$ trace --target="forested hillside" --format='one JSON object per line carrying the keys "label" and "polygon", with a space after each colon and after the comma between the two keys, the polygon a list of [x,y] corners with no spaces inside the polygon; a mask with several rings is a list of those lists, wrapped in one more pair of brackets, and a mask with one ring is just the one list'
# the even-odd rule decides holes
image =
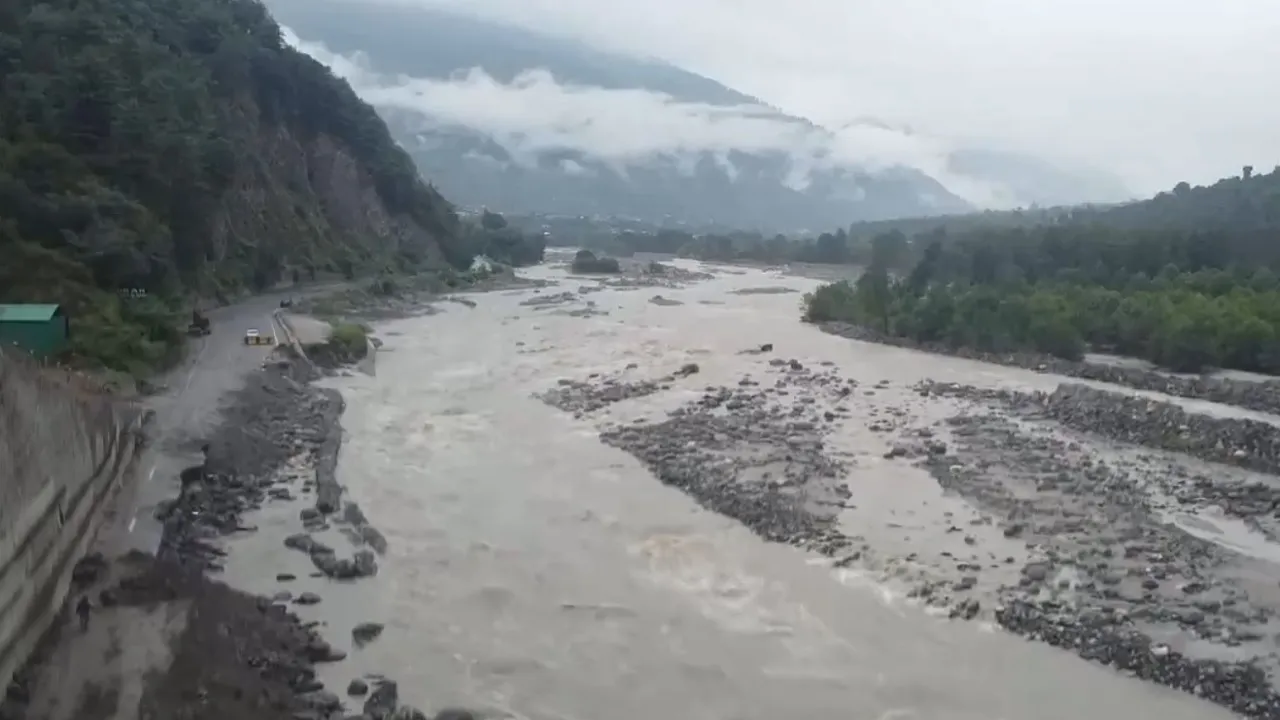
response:
{"label": "forested hillside", "polygon": [[[880,331],[920,341],[999,352],[1033,349],[1073,358],[1090,349],[1141,357],[1176,370],[1195,371],[1218,366],[1280,375],[1280,171],[1256,176],[1247,167],[1242,176],[1197,189],[1184,185],[1151,200],[1113,208],[1077,211],[1038,225],[973,227],[957,232],[942,226],[910,236],[894,228],[873,237],[869,267],[856,285],[838,284],[823,288],[809,299],[807,313],[810,320],[839,320],[874,326]],[[895,274],[894,265],[911,269]]]}
{"label": "forested hillside", "polygon": [[412,161],[392,140],[379,116],[321,64],[283,44],[279,26],[255,0],[12,0],[0,7],[0,302],[60,302],[69,309],[77,353],[110,366],[131,370],[161,364],[180,345],[177,316],[194,296],[214,297],[267,287],[284,278],[305,279],[329,272],[345,274],[471,262],[476,233],[463,234],[451,205],[421,179]]}
{"label": "forested hillside", "polygon": [[1117,228],[1153,229],[1240,229],[1248,227],[1274,227],[1280,222],[1277,218],[1276,193],[1280,191],[1280,173],[1256,174],[1253,167],[1245,167],[1240,176],[1222,179],[1209,186],[1193,186],[1185,182],[1150,199],[1130,203],[1107,205],[1041,208],[1009,211],[992,211],[937,217],[925,217],[853,224],[848,231],[853,237],[868,238],[894,230],[912,235],[941,228],[950,233],[989,229],[995,227],[1033,227],[1042,225],[1094,223]]}

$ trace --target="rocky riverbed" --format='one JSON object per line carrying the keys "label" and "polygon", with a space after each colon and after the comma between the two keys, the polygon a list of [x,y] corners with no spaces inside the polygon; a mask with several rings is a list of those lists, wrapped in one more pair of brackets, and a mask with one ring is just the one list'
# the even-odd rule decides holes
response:
{"label": "rocky riverbed", "polygon": [[[333,471],[341,436],[342,397],[335,391],[312,387],[316,372],[306,363],[280,352],[224,407],[224,421],[203,446],[206,461],[182,472],[180,494],[157,509],[165,529],[157,556],[134,553],[118,559],[87,557],[77,569],[77,581],[101,608],[155,607],[160,604],[184,609],[185,625],[170,641],[168,669],[147,679],[139,704],[139,717],[268,720],[327,720],[345,717],[378,720],[428,718],[421,710],[399,703],[396,682],[383,676],[354,678],[346,688],[327,689],[317,677],[318,665],[344,661],[346,654],[322,638],[317,623],[303,622],[291,607],[321,602],[321,594],[280,591],[270,597],[250,595],[216,580],[229,554],[223,539],[256,531],[250,523],[254,513],[269,503],[307,501],[298,518],[299,532],[285,542],[309,555],[317,576],[349,581],[377,573],[376,556],[386,550],[386,541],[355,504],[344,501]],[[44,657],[39,651],[11,688],[1,716],[10,720],[34,720],[45,717],[40,709],[26,707],[27,685],[40,676]],[[119,691],[106,687],[86,698],[74,717],[81,720],[111,717],[116,703],[105,703],[103,694]],[[341,528],[355,550],[350,557],[310,536],[333,525]],[[366,622],[353,631],[357,647],[376,640],[382,626]],[[437,720],[467,720],[469,712],[450,708],[436,714]],[[276,579],[285,584],[295,578],[281,574]]]}
{"label": "rocky riverbed", "polygon": [[[1263,571],[1256,562],[1181,530],[1158,511],[1161,474],[1142,464],[1111,460],[1099,448],[1063,437],[1053,428],[1027,425],[993,413],[958,415],[947,422],[953,454],[946,458],[928,458],[923,462],[942,487],[965,498],[994,518],[1006,535],[1026,543],[1037,559],[1023,567],[1017,586],[1003,588],[995,619],[1008,630],[1071,650],[1124,671],[1212,699],[1250,717],[1273,717],[1280,705],[1268,676],[1274,672],[1277,594],[1245,579]],[[1265,660],[1265,667],[1230,661],[1234,658]]]}
{"label": "rocky riverbed", "polygon": [[[1280,695],[1276,689],[1280,597],[1276,565],[1188,532],[1176,516],[1213,506],[1265,533],[1274,524],[1280,484],[1255,471],[1276,472],[1277,429],[1267,423],[1189,413],[1175,405],[1067,383],[1050,394],[988,389],[927,381],[914,387],[917,403],[910,407],[874,407],[872,396],[889,383],[862,384],[829,366],[773,356],[771,345],[739,354],[760,355],[758,369],[725,386],[705,386],[700,397],[660,417],[610,423],[608,407],[676,389],[687,393],[697,374],[645,376],[635,365],[581,379],[563,378],[539,397],[578,418],[599,418],[600,440],[638,458],[664,483],[679,488],[707,508],[734,518],[768,540],[799,546],[832,558],[835,567],[873,569],[908,585],[903,589],[914,601],[952,618],[991,620],[1012,633],[1060,647],[1134,676],[1192,693],[1252,718],[1280,718]],[[957,538],[959,544],[928,562],[917,552],[891,558],[866,528],[852,527],[841,516],[864,501],[837,440],[858,424],[891,440],[885,461],[918,465],[948,494],[962,498],[977,513],[965,521],[951,511],[937,517],[935,533]],[[939,423],[925,408],[945,402],[945,417]],[[985,527],[997,532],[1002,545],[983,540]]]}
{"label": "rocky riverbed", "polygon": [[[916,388],[923,394],[976,400],[1034,420],[1051,420],[1070,429],[1122,443],[1163,451],[1163,455],[1146,459],[1159,464],[1163,490],[1184,506],[1215,504],[1231,515],[1246,520],[1272,539],[1280,538],[1280,525],[1275,521],[1280,504],[1280,481],[1274,475],[1280,471],[1280,426],[1251,419],[1216,417],[1187,411],[1172,403],[1073,384],[1062,384],[1053,393],[982,389],[959,384],[924,382]],[[1211,463],[1198,470],[1189,470],[1185,462],[1169,461],[1180,456],[1190,456]],[[1233,473],[1217,464],[1258,471],[1254,473]]]}
{"label": "rocky riverbed", "polygon": [[1178,375],[1137,367],[1098,362],[1066,360],[1045,354],[1028,352],[1010,353],[992,353],[954,347],[941,343],[922,343],[906,338],[886,335],[872,328],[837,322],[825,322],[817,325],[825,332],[842,337],[976,360],[1049,374],[1101,382],[1173,396],[1230,405],[1264,413],[1280,414],[1280,381],[1256,381],[1219,377]]}

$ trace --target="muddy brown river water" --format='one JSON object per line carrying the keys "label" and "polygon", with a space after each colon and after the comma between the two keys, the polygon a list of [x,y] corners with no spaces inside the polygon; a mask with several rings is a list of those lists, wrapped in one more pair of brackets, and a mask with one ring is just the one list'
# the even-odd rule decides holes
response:
{"label": "muddy brown river water", "polygon": [[[270,595],[276,572],[296,572],[295,592],[314,588],[324,602],[297,612],[324,623],[336,644],[352,651],[346,662],[325,666],[325,681],[337,692],[365,672],[397,678],[402,698],[424,708],[461,705],[528,720],[767,719],[951,720],[1210,719],[1233,715],[1188,695],[1128,678],[1065,652],[1012,637],[984,621],[948,621],[905,597],[912,578],[964,550],[960,534],[943,532],[941,518],[965,526],[982,513],[942,490],[924,469],[883,457],[893,441],[853,418],[827,444],[847,461],[854,502],[840,514],[841,526],[876,550],[861,563],[838,569],[830,559],[766,541],[659,482],[635,458],[598,441],[600,423],[652,420],[701,395],[706,386],[733,385],[745,374],[760,374],[760,360],[739,351],[771,342],[781,356],[832,367],[876,390],[868,408],[902,408],[924,423],[959,410],[943,401],[924,402],[909,386],[923,378],[985,386],[1052,390],[1059,378],[841,339],[799,323],[800,295],[818,282],[763,270],[738,268],[681,288],[603,289],[564,305],[522,306],[527,299],[596,285],[552,265],[525,274],[560,282],[559,286],[471,296],[476,307],[446,303],[436,315],[382,323],[376,373],[329,380],[347,399],[339,478],[390,542],[377,577],[352,585],[310,579],[307,558],[280,545],[297,527],[297,507],[271,506],[253,521],[261,531],[239,544],[226,573],[235,584]],[[695,362],[702,372],[669,391],[617,403],[593,418],[577,419],[534,398],[562,379],[631,370],[643,375],[668,373]],[[979,523],[968,533],[986,553],[1026,560],[1027,546]],[[350,648],[349,629],[363,620],[386,623],[382,637],[365,648]],[[982,575],[977,592],[1015,581],[1020,562]],[[1224,522],[1236,544],[1259,543],[1246,529]],[[1191,518],[1187,526],[1212,537],[1212,520]],[[591,301],[597,314],[568,313]],[[1257,554],[1277,552],[1264,542]]]}

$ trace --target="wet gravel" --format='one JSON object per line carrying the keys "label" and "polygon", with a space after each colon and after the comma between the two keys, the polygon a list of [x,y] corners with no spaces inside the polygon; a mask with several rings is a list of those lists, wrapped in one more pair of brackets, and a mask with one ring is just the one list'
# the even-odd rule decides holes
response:
{"label": "wet gravel", "polygon": [[1110,440],[1269,474],[1258,479],[1231,481],[1221,472],[1192,472],[1176,464],[1165,469],[1164,490],[1186,505],[1216,504],[1235,517],[1258,522],[1262,531],[1270,535],[1280,507],[1280,480],[1270,477],[1280,471],[1280,426],[1250,419],[1220,417],[1188,412],[1176,404],[1073,384],[1063,384],[1051,393],[987,389],[949,383],[924,382],[916,387],[921,394],[979,400],[1031,419],[1049,419],[1069,428]]}
{"label": "wet gravel", "polygon": [[[991,413],[958,416],[948,421],[954,454],[946,459],[930,458],[922,463],[942,486],[997,517],[1007,536],[1023,540],[1038,558],[1024,567],[1017,586],[1003,588],[995,617],[1001,626],[1018,634],[1077,651],[1082,656],[1206,698],[1253,717],[1273,717],[1280,709],[1280,700],[1267,677],[1276,664],[1264,658],[1276,649],[1273,636],[1277,629],[1275,596],[1251,598],[1247,587],[1233,580],[1256,567],[1217,545],[1189,535],[1158,516],[1150,497],[1158,478],[1108,461],[1044,428],[1028,427]],[[1214,656],[1264,657],[1263,666],[1214,660]]]}
{"label": "wet gravel", "polygon": [[[856,383],[844,380],[829,368],[812,369],[795,360],[776,359],[763,364],[759,376],[743,376],[734,387],[706,387],[702,396],[658,422],[605,426],[600,439],[637,457],[664,483],[681,488],[703,506],[736,519],[766,539],[800,546],[833,556],[849,548],[850,541],[834,526],[837,510],[850,494],[842,479],[846,466],[826,451],[824,438],[835,426],[835,421],[846,412],[840,404],[853,393]],[[657,381],[620,382],[614,377],[601,376],[583,381],[564,380],[540,397],[551,405],[583,417],[612,403],[669,389],[672,375]]]}
{"label": "wet gravel", "polygon": [[629,380],[626,374],[639,366],[629,365],[622,373],[606,376],[598,373],[588,376],[587,381],[577,381],[561,378],[556,387],[536,396],[546,403],[563,411],[574,413],[579,418],[620,401],[648,396],[658,392],[671,389],[677,379],[694,375],[701,369],[695,364],[686,364],[673,373],[654,379],[641,379]]}
{"label": "wet gravel", "polygon": [[[1129,674],[1203,697],[1251,718],[1280,718],[1280,697],[1273,682],[1280,634],[1280,568],[1190,534],[1170,521],[1171,514],[1215,504],[1234,516],[1268,520],[1276,516],[1276,483],[1215,473],[1207,462],[1230,464],[1232,472],[1275,471],[1274,429],[1264,423],[1188,413],[1173,405],[1067,383],[1053,393],[1029,393],[926,382],[914,388],[919,403],[947,402],[949,419],[940,424],[921,424],[904,408],[871,409],[858,401],[888,384],[861,387],[828,367],[761,356],[760,370],[727,387],[706,387],[701,397],[658,419],[611,425],[601,411],[616,403],[669,390],[674,378],[628,379],[641,372],[635,367],[578,380],[564,379],[541,396],[545,402],[581,418],[600,418],[600,440],[636,456],[664,483],[678,487],[705,507],[736,519],[767,540],[799,546],[833,558],[836,566],[857,566],[882,549],[842,527],[839,513],[859,502],[857,487],[845,483],[849,465],[828,447],[832,434],[859,423],[891,442],[885,460],[918,465],[947,492],[965,499],[1006,541],[1025,547],[1018,557],[989,554],[984,561],[957,560],[928,578],[915,578],[909,596],[956,619],[990,618],[1011,633],[1066,649]],[[981,554],[976,535],[952,524],[947,529]],[[742,355],[767,355],[766,345]]]}
{"label": "wet gravel", "polygon": [[913,349],[1079,379],[1096,381],[1178,397],[1201,400],[1240,407],[1259,412],[1280,414],[1280,381],[1255,381],[1218,377],[1175,375],[1143,368],[1085,361],[1072,361],[1038,353],[990,353],[961,348],[957,349],[941,343],[922,343],[905,338],[889,336],[870,328],[843,323],[830,322],[817,324],[821,330],[841,337]]}

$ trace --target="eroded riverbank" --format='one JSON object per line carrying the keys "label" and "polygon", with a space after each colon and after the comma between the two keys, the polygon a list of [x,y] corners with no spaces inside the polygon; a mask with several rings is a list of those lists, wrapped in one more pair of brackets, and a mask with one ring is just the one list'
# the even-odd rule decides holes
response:
{"label": "eroded riverbank", "polygon": [[[323,593],[322,583],[351,583],[377,574],[376,554],[385,550],[385,541],[355,504],[344,501],[334,473],[341,436],[342,397],[334,390],[316,387],[317,369],[287,351],[275,352],[220,409],[221,422],[202,445],[203,462],[181,471],[179,495],[161,503],[154,513],[163,528],[156,555],[133,550],[118,558],[94,554],[77,564],[74,594],[92,604],[87,626],[77,629],[69,618],[53,630],[7,692],[0,715],[7,720],[92,720],[114,718],[244,718],[248,720],[322,720],[347,716],[344,706],[371,720],[427,718],[423,712],[399,702],[396,683],[387,675],[358,679],[328,689],[318,675],[319,668],[340,663],[349,652],[325,638],[330,629],[300,616],[297,610],[323,601],[319,592],[280,589],[260,594],[225,570],[250,566],[255,576],[266,573],[284,588],[299,577],[253,561],[252,548],[279,538],[259,538],[257,520],[284,512],[290,515],[289,547],[301,551],[308,567],[297,571]],[[367,622],[349,630],[356,642],[375,642],[382,626]],[[434,715],[449,720],[467,720],[467,712],[450,708]],[[328,532],[331,545],[312,536]]]}
{"label": "eroded riverbank", "polygon": [[[971,452],[948,427],[947,418],[965,412],[965,398],[921,394],[914,386],[924,379],[1049,392],[1062,379],[844,341],[795,322],[797,295],[809,282],[755,271],[669,281],[647,292],[538,267],[531,274],[560,286],[475,296],[475,307],[451,306],[437,315],[382,324],[378,376],[335,379],[348,403],[339,476],[389,540],[379,574],[360,592],[333,593],[309,611],[334,627],[370,618],[387,626],[381,638],[342,662],[344,675],[396,666],[409,702],[465,705],[509,717],[826,717],[893,712],[910,717],[1228,716],[1186,694],[1143,683],[1053,649],[989,631],[1008,595],[1051,556],[1034,532],[1019,538],[994,508],[946,489],[918,462],[944,458],[962,464]],[[1256,706],[1243,711],[1269,718],[1256,691],[1199,671],[1220,705],[1224,685]],[[1060,567],[1051,564],[1042,583],[1053,586]]]}
{"label": "eroded riverbank", "polygon": [[[377,377],[352,372],[314,383],[292,364],[267,368],[273,384],[210,441],[210,472],[240,479],[193,482],[188,502],[168,508],[190,563],[221,565],[221,579],[259,596],[210,593],[227,617],[173,595],[166,632],[180,638],[171,667],[189,669],[168,702],[271,681],[260,716],[228,701],[199,704],[243,718],[362,713],[384,674],[398,681],[396,704],[425,708],[469,707],[479,716],[557,720],[568,718],[935,718],[1208,718],[1277,717],[1267,677],[1280,555],[1268,540],[1271,518],[1257,443],[1144,448],[1179,427],[1222,430],[1163,406],[1137,420],[1126,402],[1075,395],[1045,405],[1064,378],[850,341],[796,322],[798,298],[814,282],[756,270],[728,272],[681,262],[685,270],[573,279],[555,266],[530,269],[535,286],[474,295],[425,315],[380,322]],[[223,682],[192,664],[202,643],[213,657],[263,657],[259,671]],[[331,492],[317,493],[317,466],[331,461],[337,414],[344,429]],[[219,626],[274,639],[269,654],[252,645],[217,645]],[[200,632],[187,629],[201,615],[215,619]]]}

